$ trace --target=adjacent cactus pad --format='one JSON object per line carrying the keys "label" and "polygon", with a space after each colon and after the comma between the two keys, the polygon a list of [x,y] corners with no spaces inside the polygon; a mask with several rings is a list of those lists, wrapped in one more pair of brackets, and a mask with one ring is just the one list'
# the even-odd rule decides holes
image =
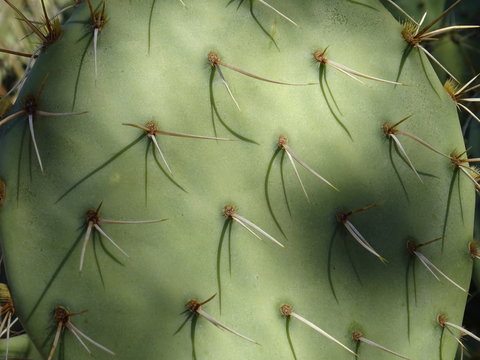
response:
{"label": "adjacent cactus pad", "polygon": [[46,39],[36,53],[38,57],[11,111],[0,120],[0,206],[0,235],[16,314],[44,359],[90,359],[89,351],[100,359],[189,359],[352,359],[356,357],[373,360],[396,358],[448,360],[454,357],[461,321],[473,264],[468,246],[473,232],[474,184],[480,173],[469,168],[454,102],[444,89],[423,52],[405,41],[405,28],[377,1],[313,0],[271,1],[119,0],[78,4],[68,22],[39,28]]}

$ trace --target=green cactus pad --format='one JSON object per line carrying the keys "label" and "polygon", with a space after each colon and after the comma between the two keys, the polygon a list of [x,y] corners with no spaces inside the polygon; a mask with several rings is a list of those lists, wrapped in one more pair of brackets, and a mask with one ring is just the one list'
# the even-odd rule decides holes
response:
{"label": "green cactus pad", "polygon": [[[446,155],[465,152],[454,103],[446,93],[425,56],[414,49],[403,66],[400,86],[359,77],[362,83],[352,79],[345,67],[376,78],[395,81],[406,44],[401,35],[402,27],[377,1],[364,1],[368,7],[341,0],[268,1],[270,5],[295,22],[296,26],[260,1],[222,1],[156,1],[108,1],[105,11],[107,21],[99,33],[95,52],[89,6],[80,5],[63,27],[62,37],[43,51],[10,114],[23,110],[27,97],[36,96],[33,130],[45,173],[41,173],[26,116],[19,116],[3,126],[0,141],[0,177],[7,186],[0,218],[0,234],[17,314],[44,358],[49,356],[57,329],[64,329],[54,356],[79,360],[91,358],[66,325],[71,325],[123,359],[352,359],[354,355],[294,317],[284,317],[279,309],[284,304],[355,352],[354,330],[362,333],[365,338],[411,359],[453,359],[458,342],[437,323],[437,316],[444,313],[449,321],[460,325],[467,294],[442,277],[440,282],[407,249],[407,241],[422,243],[441,237],[439,241],[417,249],[460,287],[468,287],[472,266],[467,244],[472,240],[474,189],[466,174],[449,160],[402,133],[395,133],[409,159],[383,129],[411,115],[395,129],[413,134]],[[358,357],[375,360],[395,357],[360,341]],[[259,344],[252,343],[208,323],[208,316]],[[111,354],[86,341],[96,359],[110,359]],[[224,138],[230,141],[169,136],[168,132]],[[113,224],[107,220],[143,221],[169,219],[151,224]],[[73,116],[43,117],[42,113],[89,112]],[[80,273],[81,250],[89,227],[91,231]],[[312,54],[326,50],[321,66]],[[107,239],[94,225],[99,226],[120,249]],[[299,86],[262,81],[260,77]],[[101,11],[102,4],[96,0],[93,11]],[[226,81],[240,111],[222,80]],[[217,60],[206,58],[213,50]],[[299,184],[292,162],[303,182]]]}

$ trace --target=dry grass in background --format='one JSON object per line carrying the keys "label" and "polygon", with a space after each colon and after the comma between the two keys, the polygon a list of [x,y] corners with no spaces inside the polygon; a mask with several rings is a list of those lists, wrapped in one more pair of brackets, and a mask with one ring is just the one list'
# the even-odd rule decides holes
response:
{"label": "dry grass in background", "polygon": [[[38,46],[36,36],[30,36],[31,32],[25,24],[3,0],[0,4],[0,48],[29,53]],[[28,61],[28,58],[0,53],[0,97],[4,96],[15,81],[23,75],[25,65]],[[24,13],[25,16],[33,21],[39,22],[43,22],[43,13],[41,5],[41,0],[12,0],[13,4]],[[44,0],[49,16],[56,14],[62,8],[74,2],[73,0]]]}

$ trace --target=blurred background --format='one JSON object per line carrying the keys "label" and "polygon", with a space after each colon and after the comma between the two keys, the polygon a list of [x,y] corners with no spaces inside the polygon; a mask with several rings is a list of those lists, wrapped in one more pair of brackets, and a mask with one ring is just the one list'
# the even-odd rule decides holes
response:
{"label": "blurred background", "polygon": [[[26,25],[12,10],[3,0],[0,4],[0,48],[21,52],[32,53],[38,46],[38,40],[35,36],[31,36],[31,31]],[[24,69],[29,60],[27,57],[14,56],[6,53],[0,53],[0,98],[4,97],[7,92],[23,74]],[[26,17],[41,24],[43,17],[42,5],[40,0],[14,0],[14,5],[23,12]],[[47,9],[47,13],[52,17],[62,9],[76,2],[72,0],[46,0],[45,3]],[[69,14],[67,12],[60,15],[61,22]]]}

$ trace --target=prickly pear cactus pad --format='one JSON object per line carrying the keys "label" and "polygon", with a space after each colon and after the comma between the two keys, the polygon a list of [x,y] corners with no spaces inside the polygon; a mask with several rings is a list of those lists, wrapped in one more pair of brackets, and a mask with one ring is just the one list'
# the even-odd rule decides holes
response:
{"label": "prickly pear cactus pad", "polygon": [[426,56],[414,47],[396,81],[406,44],[401,25],[378,1],[310,0],[284,1],[159,1],[83,2],[56,32],[56,38],[43,45],[13,108],[0,122],[0,177],[5,187],[0,216],[0,235],[16,314],[45,359],[90,359],[89,351],[98,359],[189,359],[353,359],[355,354],[364,359],[454,359],[463,312],[473,263],[467,245],[472,240],[475,174],[468,166],[454,102],[438,80]]}

